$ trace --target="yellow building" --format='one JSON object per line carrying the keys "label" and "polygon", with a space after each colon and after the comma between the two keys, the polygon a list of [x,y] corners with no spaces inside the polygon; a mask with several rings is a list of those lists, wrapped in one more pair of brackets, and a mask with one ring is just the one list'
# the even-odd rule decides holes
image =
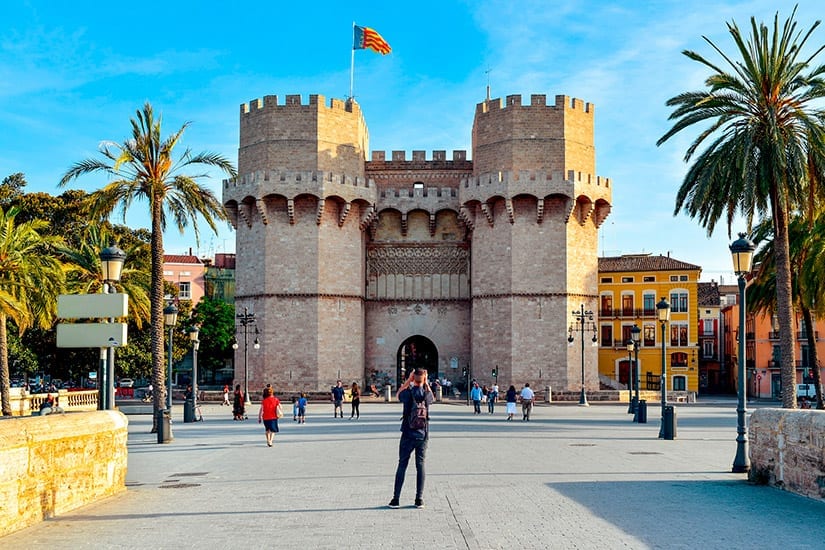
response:
{"label": "yellow building", "polygon": [[668,256],[656,256],[648,254],[634,254],[625,256],[599,258],[599,304],[597,314],[599,349],[599,372],[603,383],[619,388],[631,387],[629,383],[631,363],[627,346],[634,324],[640,328],[640,346],[638,352],[640,379],[640,390],[659,390],[662,366],[662,327],[658,320],[656,304],[664,297],[670,304],[670,320],[665,326],[665,357],[668,391],[698,391],[699,379],[696,353],[698,338],[698,312],[697,291],[701,270],[699,266],[680,261]]}

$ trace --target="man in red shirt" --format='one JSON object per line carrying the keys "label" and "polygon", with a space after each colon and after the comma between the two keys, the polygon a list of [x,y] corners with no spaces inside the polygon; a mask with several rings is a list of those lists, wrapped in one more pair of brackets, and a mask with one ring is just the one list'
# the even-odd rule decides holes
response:
{"label": "man in red shirt", "polygon": [[271,447],[273,442],[274,434],[278,432],[278,422],[280,406],[280,400],[274,396],[274,392],[273,388],[268,386],[264,390],[259,413],[259,423],[263,422],[266,432],[266,438],[267,446]]}

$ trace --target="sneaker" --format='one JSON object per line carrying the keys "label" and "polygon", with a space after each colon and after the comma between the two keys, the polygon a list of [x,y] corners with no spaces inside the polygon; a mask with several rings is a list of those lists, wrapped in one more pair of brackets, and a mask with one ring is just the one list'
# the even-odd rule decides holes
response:
{"label": "sneaker", "polygon": [[393,498],[388,505],[390,509],[391,508],[395,509],[399,508],[399,499],[397,498]]}
{"label": "sneaker", "polygon": [[418,498],[416,499],[415,500],[415,507],[420,509],[423,508],[424,508],[424,504],[423,499]]}

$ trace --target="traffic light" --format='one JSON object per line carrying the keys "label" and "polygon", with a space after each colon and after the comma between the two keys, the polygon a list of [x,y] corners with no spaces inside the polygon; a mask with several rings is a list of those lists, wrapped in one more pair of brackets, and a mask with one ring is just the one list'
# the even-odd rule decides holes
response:
{"label": "traffic light", "polygon": [[467,375],[467,369],[468,368],[464,367],[462,369],[462,377],[466,377]]}
{"label": "traffic light", "polygon": [[492,375],[495,379],[497,376],[497,367],[492,369]]}

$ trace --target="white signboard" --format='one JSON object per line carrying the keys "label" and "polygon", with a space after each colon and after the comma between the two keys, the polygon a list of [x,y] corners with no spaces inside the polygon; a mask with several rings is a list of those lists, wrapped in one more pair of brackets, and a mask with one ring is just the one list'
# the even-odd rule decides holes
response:
{"label": "white signboard", "polygon": [[59,323],[57,327],[57,348],[98,348],[123,346],[127,344],[127,323]]}

